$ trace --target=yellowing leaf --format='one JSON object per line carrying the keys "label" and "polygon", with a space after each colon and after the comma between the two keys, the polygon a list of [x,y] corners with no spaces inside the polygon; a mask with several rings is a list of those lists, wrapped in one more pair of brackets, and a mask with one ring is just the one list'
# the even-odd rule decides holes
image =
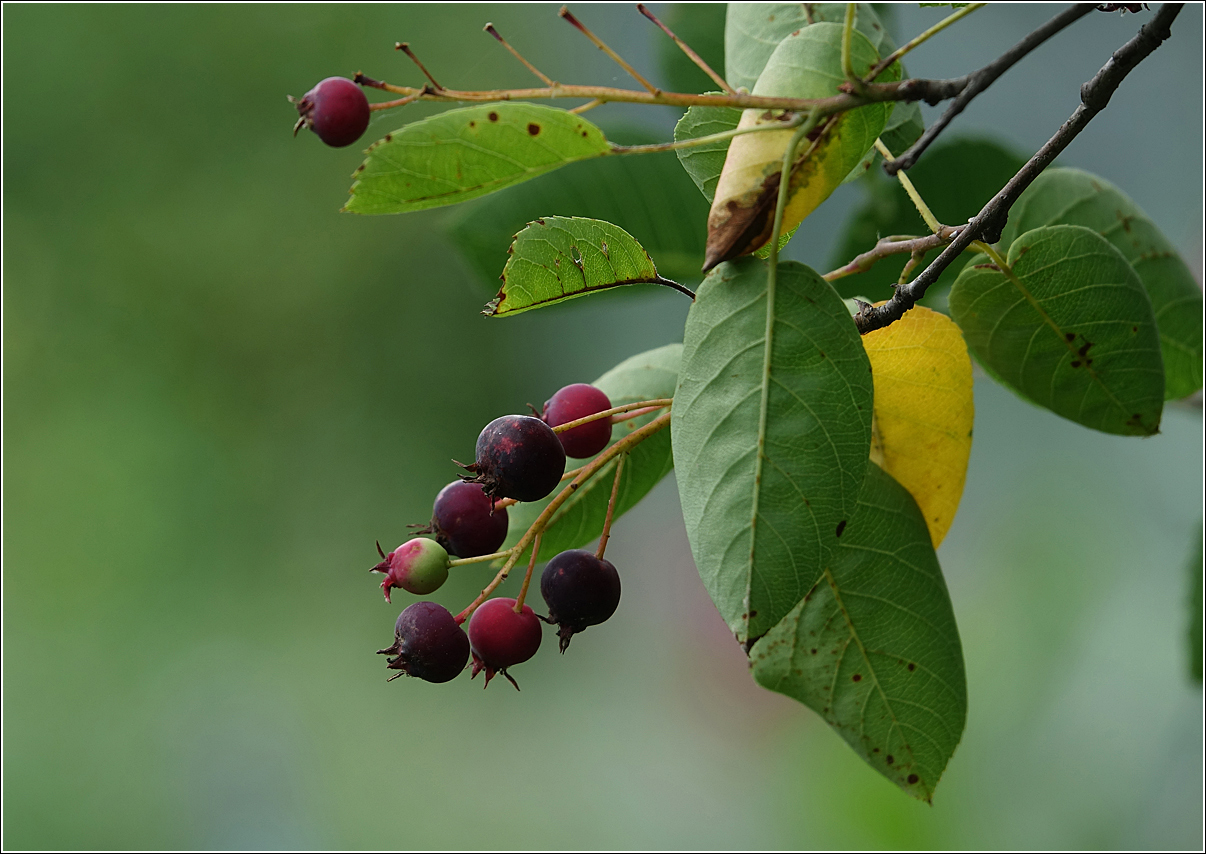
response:
{"label": "yellowing leaf", "polygon": [[953,520],[962,494],[971,446],[974,411],[971,363],[960,328],[947,316],[918,305],[888,327],[864,335],[862,340],[871,363],[874,386],[874,421],[871,458],[910,492],[923,513],[935,548],[942,542]]}

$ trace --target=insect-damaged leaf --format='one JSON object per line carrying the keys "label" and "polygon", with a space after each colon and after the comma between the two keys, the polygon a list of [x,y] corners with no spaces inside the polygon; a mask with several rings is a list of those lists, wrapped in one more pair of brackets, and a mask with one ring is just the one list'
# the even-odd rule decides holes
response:
{"label": "insect-damaged leaf", "polygon": [[856,507],[839,546],[825,564],[813,568],[813,582],[793,609],[752,648],[750,655],[754,678],[765,687],[801,701],[822,716],[869,765],[913,796],[928,802],[961,737],[966,721],[966,684],[961,645],[950,599],[924,520],[909,492],[871,462]]}
{"label": "insect-damaged leaf", "polygon": [[637,241],[619,227],[599,220],[549,216],[531,223],[515,236],[510,255],[502,274],[503,286],[496,298],[488,304],[484,313],[490,316],[514,314],[617,286],[641,283],[660,284],[666,281],[659,276],[653,261]]}
{"label": "insect-damaged leaf", "polygon": [[702,284],[687,318],[683,357],[672,416],[672,436],[679,491],[687,533],[698,570],[718,610],[740,642],[758,638],[791,610],[815,582],[816,572],[837,545],[865,475],[870,443],[872,392],[870,364],[847,309],[831,287],[812,270],[795,262],[779,264],[771,327],[771,347],[767,350],[767,265],[753,258],[718,266]]}
{"label": "insect-damaged leaf", "polygon": [[999,380],[1022,396],[1070,420],[1104,432],[1127,435],[1152,435],[1158,431],[1164,399],[1164,374],[1158,334],[1150,300],[1138,276],[1118,250],[1096,232],[1082,226],[1062,225],[1033,229],[1014,240],[1007,255],[1008,271],[988,263],[969,263],[960,274],[950,294],[951,315],[963,331],[969,348]]}
{"label": "insect-damaged leaf", "polygon": [[958,509],[971,449],[974,412],[972,366],[960,329],[949,317],[917,305],[892,325],[869,333],[861,337],[872,366],[874,385],[874,421],[871,458],[910,492],[922,512],[935,549],[942,542]]}
{"label": "insect-damaged leaf", "polygon": [[[744,134],[732,139],[709,216],[705,270],[722,261],[755,251],[770,241],[784,154],[795,132],[789,129]],[[893,104],[876,103],[824,118],[799,148],[792,168],[782,232],[790,232],[834,191],[860,162],[884,128]],[[838,85],[845,81],[841,64],[842,25],[818,22],[786,37],[776,48],[752,92],[757,95],[808,98],[822,98],[839,94]],[[851,34],[851,57],[855,72],[863,76],[879,58],[874,48],[860,32]],[[739,128],[781,124],[785,117],[781,112],[750,109],[743,112]],[[877,78],[885,82],[899,79],[900,63],[894,63]]]}
{"label": "insect-damaged leaf", "polygon": [[432,116],[394,131],[369,147],[366,160],[357,169],[346,211],[367,214],[403,213],[463,202],[519,183],[574,161],[605,155],[612,149],[599,128],[574,113],[539,105],[507,102],[456,109]]}

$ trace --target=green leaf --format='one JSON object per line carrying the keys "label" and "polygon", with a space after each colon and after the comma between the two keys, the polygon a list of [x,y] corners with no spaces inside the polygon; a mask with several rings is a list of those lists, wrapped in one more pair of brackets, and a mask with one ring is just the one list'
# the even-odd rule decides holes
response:
{"label": "green leaf", "polygon": [[[540,554],[545,561],[562,551],[581,547],[600,536],[614,479],[615,461],[611,461],[574,493],[558,510],[543,536]],[[591,383],[606,393],[613,406],[673,396],[683,345],[675,343],[632,356]],[[614,518],[618,518],[638,503],[673,467],[669,429],[655,434],[633,448],[624,465]],[[513,546],[549,503],[551,496],[538,502],[516,504],[509,508],[509,530],[504,549]],[[613,425],[612,444],[665,412],[659,411]],[[587,461],[573,460],[571,466],[586,465]]]}
{"label": "green leaf", "polygon": [[656,261],[661,274],[680,281],[699,280],[703,259],[707,206],[670,152],[629,156],[607,157],[576,163],[514,188],[464,205],[451,217],[447,228],[469,264],[493,292],[508,256],[508,248],[516,233],[531,221],[550,213],[604,220],[623,228],[641,243]]}
{"label": "green leaf", "polygon": [[[870,449],[872,387],[869,361],[846,307],[830,286],[811,269],[796,263],[780,263],[775,295],[769,364],[766,359],[767,265],[751,258],[719,265],[703,282],[688,316],[681,369],[672,417],[672,435],[681,505],[696,566],[715,604],[740,643],[755,640],[781,620],[811,588],[818,568],[828,560],[855,508]],[[769,373],[764,427],[762,419],[764,369]],[[764,454],[760,478],[756,471],[760,444]]]}
{"label": "green leaf", "polygon": [[1156,325],[1146,290],[1124,256],[1099,234],[1082,226],[1062,225],[1037,228],[1013,240],[1007,260],[1011,273],[984,262],[964,267],[950,294],[951,316],[962,329],[969,348],[1002,382],[1022,396],[1066,418],[1103,432],[1127,435],[1151,435],[1158,432],[1164,398],[1164,374]]}
{"label": "green leaf", "polygon": [[[714,70],[721,74],[724,70],[724,38],[726,11],[724,5],[715,3],[669,3],[660,19]],[[669,38],[659,37],[657,41],[660,67],[670,90],[678,92],[700,92],[717,85]]]}
{"label": "green leaf", "polygon": [[1045,170],[1023,194],[1012,209],[1000,245],[1007,248],[1017,235],[1044,225],[1066,224],[1086,226],[1109,240],[1131,264],[1149,293],[1159,331],[1166,378],[1165,399],[1179,399],[1203,387],[1203,336],[1203,295],[1193,275],[1170,241],[1131,199],[1109,182],[1090,173],[1071,168],[1054,168]]}
{"label": "green leaf", "polygon": [[[676,150],[677,157],[683,168],[710,204],[714,198],[716,186],[723,168],[731,140],[722,140],[717,142]],[[721,107],[690,107],[675,126],[674,137],[676,142],[728,131],[737,127],[743,111],[737,108]]]}
{"label": "green leaf", "polygon": [[[926,131],[919,105],[915,102],[896,102],[883,131],[880,135],[880,139],[888,150],[898,156],[910,147]],[[850,182],[866,175],[874,166],[882,161],[882,156],[873,148],[854,169],[848,174],[843,183]],[[908,77],[902,66],[901,77]]]}
{"label": "green leaf", "polygon": [[1188,641],[1188,657],[1189,673],[1192,680],[1201,686],[1203,679],[1203,527],[1199,524],[1194,551],[1187,566],[1190,591],[1188,603],[1189,608]]}
{"label": "green leaf", "polygon": [[822,716],[870,766],[913,796],[928,802],[961,737],[967,719],[966,685],[961,645],[950,599],[924,519],[908,491],[871,462],[855,509],[839,545],[826,565],[812,567],[813,583],[792,611],[752,648],[750,655],[754,678],[765,687],[801,701]]}
{"label": "green leaf", "polygon": [[[932,147],[907,174],[940,221],[951,225],[965,222],[982,208],[1026,162],[1026,158],[991,141],[980,139],[961,139]],[[850,217],[830,258],[830,269],[845,265],[859,254],[872,249],[879,238],[891,235],[924,236],[930,232],[897,180],[885,177],[880,170],[873,170],[860,185],[867,193],[866,200]],[[834,286],[842,296],[860,296],[873,302],[890,298],[908,255],[896,255],[880,260],[867,272],[835,280]],[[952,284],[969,255],[965,254],[948,268],[928,292],[937,296]],[[898,155],[904,150],[884,140],[889,150]],[[925,264],[938,255],[936,250],[927,254]]]}
{"label": "green leaf", "polygon": [[482,313],[491,316],[515,314],[614,287],[641,283],[664,284],[668,281],[659,276],[652,260],[642,246],[622,229],[610,223],[592,219],[549,216],[531,223],[517,234],[510,250],[511,255],[502,273],[503,287]]}
{"label": "green leaf", "polygon": [[367,214],[403,213],[463,202],[522,182],[571,162],[608,154],[611,147],[599,128],[575,114],[542,105],[505,102],[452,110],[410,124],[389,134],[369,147],[366,160],[357,169],[346,211]]}
{"label": "green leaf", "polygon": [[[778,44],[789,35],[811,24],[824,21],[842,23],[845,16],[845,4],[819,3],[810,4],[764,3],[729,3],[727,13],[725,35],[725,78],[734,87],[752,90]],[[867,38],[881,57],[895,49],[890,36],[870,4],[859,3],[854,27]]]}

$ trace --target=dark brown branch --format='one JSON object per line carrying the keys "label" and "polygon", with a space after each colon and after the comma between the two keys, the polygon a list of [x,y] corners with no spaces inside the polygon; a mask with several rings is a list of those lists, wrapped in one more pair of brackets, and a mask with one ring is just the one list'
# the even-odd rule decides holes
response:
{"label": "dark brown branch", "polygon": [[917,95],[909,100],[923,100],[932,106],[944,100],[955,98],[947,110],[912,146],[894,160],[883,164],[884,172],[893,176],[901,169],[907,170],[913,166],[921,155],[959,113],[979,94],[986,89],[1011,67],[1057,32],[1095,9],[1093,4],[1079,4],[1062,12],[1028,35],[1015,46],[986,66],[963,77],[946,80],[910,80],[902,84],[902,88],[909,86]]}
{"label": "dark brown branch", "polygon": [[1030,184],[1072,141],[1106,105],[1126,75],[1171,35],[1171,24],[1184,4],[1164,4],[1138,34],[1117,50],[1097,74],[1081,87],[1081,104],[1052,137],[958,235],[947,247],[913,282],[898,286],[892,299],[877,308],[864,304],[854,318],[857,327],[862,334],[884,327],[897,320],[919,300],[947,267],[976,239],[993,244],[999,240],[1011,207]]}

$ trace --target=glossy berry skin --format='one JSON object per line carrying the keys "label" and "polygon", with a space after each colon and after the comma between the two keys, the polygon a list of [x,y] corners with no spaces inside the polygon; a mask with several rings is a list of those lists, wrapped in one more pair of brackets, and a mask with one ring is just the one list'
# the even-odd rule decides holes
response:
{"label": "glossy berry skin", "polygon": [[[395,624],[395,643],[377,653],[392,656],[387,662],[387,667],[430,682],[439,683],[450,681],[464,669],[470,654],[469,639],[448,610],[434,602],[422,601],[408,606],[400,615]],[[402,674],[395,674],[391,680]]]}
{"label": "glossy berry skin", "polygon": [[295,128],[295,132],[304,125],[316,133],[323,142],[332,147],[344,147],[357,141],[368,127],[370,115],[369,103],[362,89],[349,79],[338,77],[330,77],[321,81],[296,103],[300,118]]}
{"label": "glossy berry skin", "polygon": [[485,493],[481,485],[458,480],[444,487],[436,496],[429,532],[434,534],[436,541],[451,554],[461,558],[478,557],[496,552],[505,541],[508,530],[508,514],[505,508],[494,509],[494,502]]}
{"label": "glossy berry skin", "polygon": [[472,679],[482,670],[486,671],[485,684],[487,685],[496,672],[501,673],[518,689],[514,679],[506,672],[508,667],[527,661],[534,656],[540,645],[542,632],[541,623],[531,608],[525,604],[520,614],[515,612],[516,599],[500,597],[487,600],[471,616],[468,632],[473,661]]}
{"label": "glossy berry skin", "polygon": [[573,634],[583,631],[588,627],[604,622],[612,616],[617,608],[621,592],[620,580],[616,569],[609,561],[599,558],[592,552],[581,550],[569,550],[560,553],[548,562],[541,578],[541,592],[549,610],[549,621],[559,626],[560,649],[563,654]]}
{"label": "glossy berry skin", "polygon": [[449,553],[435,540],[419,537],[405,542],[387,556],[382,554],[383,560],[369,571],[382,573],[387,576],[381,584],[386,601],[390,602],[390,588],[398,587],[418,595],[425,595],[435,591],[448,579]]}
{"label": "glossy berry skin", "polygon": [[[606,394],[590,384],[577,383],[562,388],[545,404],[542,415],[543,420],[552,428],[613,408]],[[603,450],[610,440],[612,429],[610,418],[602,418],[557,434],[568,457],[579,459],[591,457]]]}
{"label": "glossy berry skin", "polygon": [[483,429],[477,441],[475,463],[466,468],[477,475],[468,481],[481,484],[486,494],[493,498],[510,498],[525,502],[536,501],[547,496],[556,488],[565,469],[566,454],[558,437],[544,421],[530,416],[509,415],[495,419]]}

